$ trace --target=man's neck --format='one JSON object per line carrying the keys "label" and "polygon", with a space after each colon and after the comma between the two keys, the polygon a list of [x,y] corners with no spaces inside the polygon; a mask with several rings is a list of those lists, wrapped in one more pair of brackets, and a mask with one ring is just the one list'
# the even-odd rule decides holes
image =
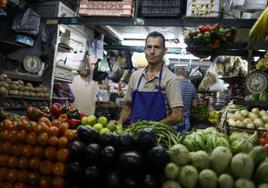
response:
{"label": "man's neck", "polygon": [[162,62],[161,64],[149,65],[148,66],[148,72],[152,73],[156,73],[159,72],[162,66]]}

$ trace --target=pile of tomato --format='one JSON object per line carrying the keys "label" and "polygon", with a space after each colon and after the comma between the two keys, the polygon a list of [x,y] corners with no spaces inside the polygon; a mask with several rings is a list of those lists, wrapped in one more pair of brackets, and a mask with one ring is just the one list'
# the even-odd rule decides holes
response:
{"label": "pile of tomato", "polygon": [[77,135],[76,130],[69,129],[69,125],[68,122],[57,119],[50,120],[49,118],[42,116],[36,121],[30,120],[26,117],[22,117],[18,120],[11,120],[7,119],[0,123],[0,187],[25,188],[48,188],[46,187],[62,188],[66,183],[64,179],[65,171],[65,162],[68,160],[70,151],[68,147],[69,143],[76,139]]}

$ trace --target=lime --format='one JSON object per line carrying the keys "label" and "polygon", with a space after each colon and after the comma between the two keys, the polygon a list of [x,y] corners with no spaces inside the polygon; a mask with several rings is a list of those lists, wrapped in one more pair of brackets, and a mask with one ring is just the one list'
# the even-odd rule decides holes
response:
{"label": "lime", "polygon": [[106,126],[108,122],[108,120],[105,116],[101,116],[99,117],[97,122],[103,125],[104,126]]}
{"label": "lime", "polygon": [[93,128],[99,132],[103,127],[102,124],[98,123],[97,123],[93,125]]}
{"label": "lime", "polygon": [[103,128],[100,130],[100,134],[103,134],[109,132],[111,131],[107,128]]}
{"label": "lime", "polygon": [[112,132],[116,130],[116,125],[112,123],[109,123],[105,126]]}
{"label": "lime", "polygon": [[91,126],[95,124],[96,122],[97,124],[97,119],[95,115],[92,115],[88,116],[84,116],[81,120],[81,124],[84,125],[90,125]]}
{"label": "lime", "polygon": [[95,115],[92,115],[88,116],[88,125],[91,125],[92,126],[97,123],[97,119]]}

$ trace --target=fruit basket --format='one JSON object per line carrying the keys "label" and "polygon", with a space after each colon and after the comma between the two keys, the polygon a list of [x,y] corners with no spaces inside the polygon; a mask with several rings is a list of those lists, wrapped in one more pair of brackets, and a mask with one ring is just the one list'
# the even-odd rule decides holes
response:
{"label": "fruit basket", "polygon": [[205,58],[214,55],[219,54],[223,51],[233,42],[235,38],[236,30],[233,28],[224,28],[219,24],[211,24],[213,25],[200,26],[196,29],[192,30],[188,30],[184,32],[185,38],[185,42],[187,46],[186,50],[191,53],[195,56],[201,58]]}

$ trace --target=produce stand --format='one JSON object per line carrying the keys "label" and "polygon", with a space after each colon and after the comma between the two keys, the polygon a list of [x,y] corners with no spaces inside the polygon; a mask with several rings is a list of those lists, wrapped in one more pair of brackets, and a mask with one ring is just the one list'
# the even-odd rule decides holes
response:
{"label": "produce stand", "polygon": [[[262,51],[245,49],[247,44],[236,42],[237,37],[242,33],[241,28],[247,29],[255,23],[257,17],[250,19],[232,19],[220,14],[221,9],[225,9],[219,0],[202,1],[192,0],[146,0],[140,1],[128,0],[116,1],[82,0],[79,5],[73,1],[51,1],[47,2],[30,0],[0,1],[0,97],[0,188],[178,188],[208,188],[249,187],[268,188],[268,116],[267,71],[268,53]],[[165,31],[164,26],[173,26],[166,30],[182,30],[173,38],[166,41],[175,43],[175,48],[170,48],[168,52],[183,54],[183,49],[176,46],[184,42],[179,37],[184,37],[187,52],[178,62],[184,64],[183,58],[191,54],[195,56],[187,65],[189,70],[194,68],[195,61],[202,67],[201,59],[210,65],[201,71],[202,82],[196,86],[198,95],[195,106],[191,110],[191,130],[186,133],[176,132],[172,127],[158,122],[142,120],[130,125],[122,125],[113,120],[118,119],[129,77],[133,69],[130,53],[143,50],[143,46],[122,46],[120,42],[129,37],[117,37],[125,31],[121,26],[138,33],[151,31],[156,26],[162,27],[160,31]],[[17,32],[12,26],[17,12],[24,12],[30,6],[40,17],[40,29],[37,35],[32,35],[32,28]],[[254,16],[254,13],[261,10],[263,13],[252,30],[250,36],[263,39],[267,38],[265,29],[268,9],[251,9],[247,12],[235,8],[242,6],[236,3],[234,10],[228,10],[228,14],[235,14],[238,10],[242,14]],[[118,66],[126,75],[117,82],[112,80],[112,63],[116,64],[118,56],[127,63],[123,66]],[[110,71],[98,69],[100,59],[107,59],[107,67]],[[101,80],[93,79],[93,72],[102,72],[105,78]],[[250,54],[261,57],[257,62],[251,62]],[[181,27],[191,27],[185,33]],[[97,91],[97,85],[102,92],[102,96]],[[89,103],[94,110],[88,110]],[[21,35],[25,38],[19,42]],[[225,84],[229,84],[229,88],[225,88]],[[89,74],[79,74],[84,71]],[[91,112],[84,113],[84,109]]]}

